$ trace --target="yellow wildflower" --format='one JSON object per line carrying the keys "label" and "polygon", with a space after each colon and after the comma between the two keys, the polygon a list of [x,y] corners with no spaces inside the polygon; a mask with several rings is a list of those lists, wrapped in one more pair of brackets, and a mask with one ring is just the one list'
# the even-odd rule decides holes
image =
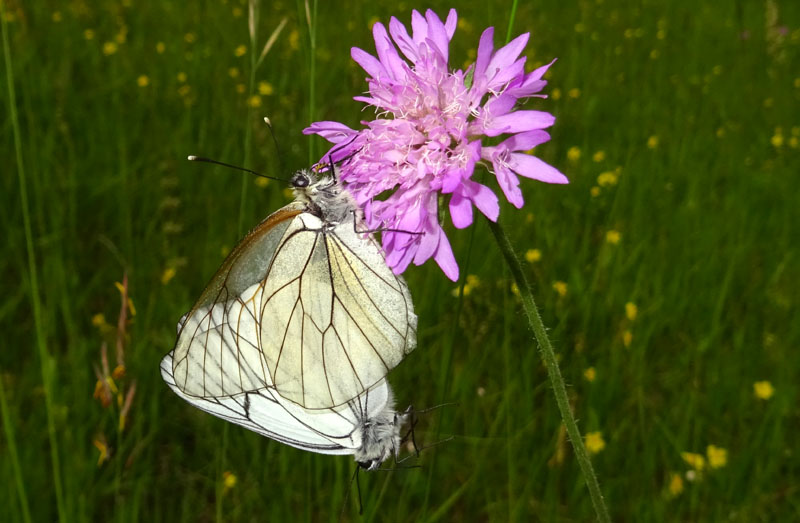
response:
{"label": "yellow wildflower", "polygon": [[632,332],[629,330],[625,330],[622,335],[623,343],[626,348],[630,346],[632,342],[633,336]]}
{"label": "yellow wildflower", "polygon": [[767,400],[771,398],[774,394],[775,390],[771,382],[765,380],[763,381],[758,381],[753,384],[754,393],[756,397],[762,400]]}
{"label": "yellow wildflower", "polygon": [[596,186],[593,186],[590,190],[590,194],[592,197],[596,197],[600,195],[600,187]]}
{"label": "yellow wildflower", "polygon": [[228,69],[228,73],[231,78],[237,78],[240,74],[240,70],[236,67],[232,67]]}
{"label": "yellow wildflower", "polygon": [[559,88],[555,88],[551,93],[551,98],[555,101],[559,100],[561,97],[561,91]]}
{"label": "yellow wildflower", "polygon": [[299,40],[300,36],[298,31],[295,27],[290,33],[288,38],[289,42],[289,45],[292,50],[299,50]]}
{"label": "yellow wildflower", "polygon": [[93,325],[98,328],[101,328],[107,325],[106,318],[105,320],[104,314],[100,313],[96,313],[98,314],[93,315],[91,320]]}
{"label": "yellow wildflower", "polygon": [[708,445],[706,450],[707,460],[710,468],[715,469],[723,467],[727,464],[727,450],[723,448],[717,447],[713,445]]}
{"label": "yellow wildflower", "polygon": [[598,163],[603,161],[606,157],[606,153],[602,150],[598,150],[600,151],[595,152],[592,157],[593,161]]}
{"label": "yellow wildflower", "polygon": [[655,135],[653,135],[648,138],[647,143],[647,147],[651,149],[655,149],[659,144],[659,137]]}
{"label": "yellow wildflower", "polygon": [[236,89],[237,93],[242,94],[244,94],[246,91],[246,85],[242,83],[236,85]]}
{"label": "yellow wildflower", "polygon": [[573,88],[568,91],[568,96],[571,98],[576,99],[580,97],[581,92],[579,88]]}
{"label": "yellow wildflower", "polygon": [[541,258],[542,255],[540,249],[528,249],[525,254],[525,258],[527,262],[532,263],[538,262]]}
{"label": "yellow wildflower", "polygon": [[238,18],[242,16],[243,14],[243,9],[237,6],[232,9],[232,14],[234,18]]}
{"label": "yellow wildflower", "polygon": [[90,40],[94,39],[95,35],[95,31],[92,29],[85,29],[83,35],[86,40]]}
{"label": "yellow wildflower", "polygon": [[636,304],[632,302],[627,302],[625,305],[625,312],[626,316],[630,321],[634,321],[638,314],[638,308]]}
{"label": "yellow wildflower", "polygon": [[191,87],[188,85],[182,85],[178,90],[178,94],[183,97],[186,97],[191,91]]}
{"label": "yellow wildflower", "polygon": [[52,14],[52,21],[55,22],[61,22],[62,20],[62,15],[60,11],[54,11]]}
{"label": "yellow wildflower", "polygon": [[606,242],[615,245],[619,243],[621,239],[621,233],[618,231],[613,229],[606,232]]}
{"label": "yellow wildflower", "polygon": [[684,487],[683,480],[680,475],[676,473],[672,473],[670,476],[670,479],[668,487],[669,492],[673,497],[678,495],[683,492]]}
{"label": "yellow wildflower", "polygon": [[163,270],[160,280],[161,279],[161,284],[166,285],[174,277],[176,273],[176,269],[173,267],[168,267]]}
{"label": "yellow wildflower", "polygon": [[254,182],[256,186],[260,188],[264,188],[268,186],[270,180],[266,178],[262,177],[255,177],[255,178]]}
{"label": "yellow wildflower", "polygon": [[658,59],[660,55],[660,51],[658,49],[654,49],[649,52],[649,57],[651,60],[655,60]]}
{"label": "yellow wildflower", "polygon": [[593,367],[588,367],[583,373],[584,378],[589,382],[591,382],[595,381],[596,377],[596,369]]}
{"label": "yellow wildflower", "polygon": [[552,286],[555,291],[559,294],[559,296],[563,297],[567,294],[568,286],[566,282],[560,281],[555,281]]}
{"label": "yellow wildflower", "polygon": [[162,42],[157,42],[156,47],[156,52],[159,54],[163,54],[165,50],[165,44]]}
{"label": "yellow wildflower", "polygon": [[666,37],[666,31],[662,29],[661,29],[656,32],[657,39],[662,40]]}
{"label": "yellow wildflower", "polygon": [[586,27],[584,26],[586,25],[580,22],[576,24],[575,24],[574,28],[575,32],[580,33],[586,32],[585,31]]}
{"label": "yellow wildflower", "polygon": [[116,53],[118,49],[118,45],[116,42],[112,41],[108,41],[103,44],[102,52],[106,55],[109,56],[114,54]]}
{"label": "yellow wildflower", "polygon": [[684,461],[695,470],[698,472],[702,472],[704,470],[706,463],[705,458],[702,454],[687,452],[682,452],[681,456]]}
{"label": "yellow wildflower", "polygon": [[244,45],[240,45],[235,48],[234,52],[235,56],[240,57],[246,54],[248,48]]}
{"label": "yellow wildflower", "polygon": [[146,75],[141,75],[137,78],[137,82],[138,86],[142,87],[146,87],[150,84],[150,80],[148,76]]}
{"label": "yellow wildflower", "polygon": [[606,444],[600,431],[586,433],[584,437],[586,449],[589,454],[596,454],[600,452],[604,449]]}
{"label": "yellow wildflower", "polygon": [[187,43],[192,43],[196,41],[196,36],[195,34],[190,32],[191,33],[186,33],[184,36],[184,41]]}
{"label": "yellow wildflower", "polygon": [[262,104],[261,100],[261,96],[257,94],[253,94],[248,98],[247,102],[249,106],[253,108],[257,108],[261,106]]}
{"label": "yellow wildflower", "polygon": [[181,83],[185,83],[187,80],[187,76],[185,72],[179,72],[176,77],[178,82]]}
{"label": "yellow wildflower", "polygon": [[770,108],[774,106],[774,99],[770,97],[767,98],[763,100],[763,107],[766,108]]}
{"label": "yellow wildflower", "polygon": [[603,187],[616,185],[618,180],[618,174],[612,171],[607,171],[600,174],[597,179],[597,182],[599,186]]}
{"label": "yellow wildflower", "polygon": [[580,148],[576,147],[578,146],[574,146],[569,148],[567,152],[567,157],[569,161],[573,163],[577,162],[580,158],[581,157],[581,153]]}
{"label": "yellow wildflower", "polygon": [[273,86],[268,82],[262,81],[258,83],[258,90],[259,94],[267,96],[273,94],[274,90]]}
{"label": "yellow wildflower", "polygon": [[791,148],[797,148],[800,143],[800,141],[797,136],[793,136],[789,139],[788,143]]}
{"label": "yellow wildflower", "polygon": [[775,134],[771,137],[770,142],[774,147],[779,148],[783,146],[784,142],[784,137],[782,131],[783,130],[779,127],[775,129]]}
{"label": "yellow wildflower", "polygon": [[225,491],[229,490],[235,487],[237,483],[237,479],[236,475],[229,471],[223,471],[223,486]]}
{"label": "yellow wildflower", "polygon": [[512,294],[513,294],[518,297],[520,296],[520,293],[519,288],[516,282],[512,282],[510,289],[511,289]]}

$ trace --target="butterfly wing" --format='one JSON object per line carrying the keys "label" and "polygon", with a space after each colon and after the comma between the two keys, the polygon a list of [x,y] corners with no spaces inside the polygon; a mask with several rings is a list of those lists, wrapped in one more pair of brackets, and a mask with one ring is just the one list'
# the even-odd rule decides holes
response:
{"label": "butterfly wing", "polygon": [[202,398],[227,396],[260,389],[271,385],[269,374],[259,340],[260,310],[260,292],[278,247],[293,219],[302,212],[302,208],[290,204],[267,217],[238,244],[225,260],[190,311],[182,319],[174,352],[172,375],[177,387],[185,394]]}
{"label": "butterfly wing", "polygon": [[272,439],[299,449],[318,453],[339,455],[354,454],[361,444],[360,423],[365,412],[370,417],[385,408],[390,394],[386,381],[382,382],[347,406],[338,409],[306,410],[293,403],[284,401],[269,387],[258,391],[216,398],[204,398],[185,394],[176,384],[172,374],[173,362],[172,352],[164,357],[161,363],[162,378],[176,394],[198,409]]}
{"label": "butterfly wing", "polygon": [[261,329],[261,339],[273,384],[280,395],[306,409],[323,409],[345,404],[377,383],[415,347],[417,321],[409,291],[402,277],[392,273],[377,242],[370,236],[355,231],[352,219],[331,227],[311,214],[301,214],[287,230],[287,247],[277,254],[264,290]]}
{"label": "butterfly wing", "polygon": [[346,404],[382,379],[416,344],[417,319],[405,281],[390,270],[376,241],[367,235],[356,233],[351,219],[334,226],[303,210],[301,205],[287,206],[270,216],[244,238],[230,254],[185,319],[174,350],[173,377],[182,393],[202,398],[220,398],[271,387],[282,397],[306,409],[326,409]]}

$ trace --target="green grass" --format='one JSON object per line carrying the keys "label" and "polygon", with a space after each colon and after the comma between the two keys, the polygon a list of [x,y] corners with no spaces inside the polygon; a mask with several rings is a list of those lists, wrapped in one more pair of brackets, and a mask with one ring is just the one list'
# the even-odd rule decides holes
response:
{"label": "green grass", "polygon": [[[0,220],[3,232],[0,374],[3,435],[0,441],[0,521],[36,521],[326,521],[359,520],[352,493],[345,507],[353,460],[296,451],[201,413],[179,400],[160,380],[158,362],[174,343],[175,326],[242,231],[288,201],[277,182],[262,188],[235,172],[186,162],[186,154],[200,154],[278,174],[307,164],[325,149],[322,140],[299,133],[312,120],[333,119],[354,125],[368,116],[351,97],[365,89],[364,73],[348,59],[351,45],[372,51],[370,22],[394,15],[408,23],[413,5],[358,6],[342,11],[323,1],[316,7],[314,61],[302,2],[261,5],[256,53],[285,15],[287,26],[251,81],[273,86],[257,108],[247,107],[253,60],[245,3],[229,2],[180,3],[4,2],[16,105],[12,112],[9,85],[1,81],[0,151],[7,167],[0,186]],[[613,520],[625,521],[800,520],[800,456],[797,451],[800,329],[796,311],[800,294],[800,148],[800,4],[777,2],[777,25],[789,28],[781,38],[764,3],[632,2],[519,3],[512,33],[533,32],[527,53],[532,64],[559,58],[548,76],[550,99],[530,103],[558,116],[551,141],[536,152],[570,176],[569,187],[523,181],[526,208],[502,207],[501,221],[519,253],[539,248],[542,259],[524,266],[556,350],[582,432],[601,432],[607,446],[592,459]],[[477,220],[474,229],[449,233],[463,272],[481,281],[461,302],[451,294],[455,288],[431,262],[405,273],[420,317],[419,347],[390,375],[400,406],[458,402],[423,417],[417,435],[426,444],[452,434],[456,439],[423,453],[416,470],[361,475],[364,521],[590,521],[595,514],[568,443],[559,437],[560,418],[541,360],[487,224]],[[120,296],[113,284],[127,271],[136,315],[128,331],[124,387],[137,386],[125,431],[118,431],[119,407],[104,408],[92,397],[104,339],[114,368],[114,329],[93,326],[96,313],[115,326]],[[486,25],[505,35],[512,3],[474,2],[462,6],[450,63],[462,66]],[[683,451],[705,454],[708,444],[727,449],[727,463],[687,481]],[[753,383],[770,380],[776,394],[767,401],[754,397]],[[600,174],[620,167],[617,183],[591,192]],[[280,163],[261,117],[271,117],[282,149]],[[93,441],[102,435],[112,450],[101,467]],[[684,479],[682,493],[670,496],[668,484],[675,473]],[[226,470],[239,479],[231,490],[222,485]],[[639,306],[635,321],[625,317],[626,302]],[[619,244],[606,242],[609,229],[621,233]],[[124,34],[111,55],[103,45]],[[568,284],[564,297],[553,289],[556,280]],[[165,269],[175,268],[175,277],[162,284]],[[573,162],[567,157],[573,146],[582,154]],[[442,16],[450,4],[432,3]]]}

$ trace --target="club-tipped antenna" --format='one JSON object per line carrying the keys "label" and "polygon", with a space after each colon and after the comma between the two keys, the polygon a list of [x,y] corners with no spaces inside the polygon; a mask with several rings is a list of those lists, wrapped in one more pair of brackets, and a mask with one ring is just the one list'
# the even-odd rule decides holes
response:
{"label": "club-tipped antenna", "polygon": [[211,159],[209,158],[192,155],[188,155],[188,161],[193,161],[209,163],[227,167],[232,169],[250,173],[256,176],[278,181],[287,182],[288,184],[288,180],[271,176],[265,175],[256,171],[242,167]]}
{"label": "club-tipped antenna", "polygon": [[285,172],[283,161],[283,156],[279,145],[276,137],[274,131],[271,121],[266,115],[263,119],[266,124],[269,130],[275,149],[278,161],[280,172]]}

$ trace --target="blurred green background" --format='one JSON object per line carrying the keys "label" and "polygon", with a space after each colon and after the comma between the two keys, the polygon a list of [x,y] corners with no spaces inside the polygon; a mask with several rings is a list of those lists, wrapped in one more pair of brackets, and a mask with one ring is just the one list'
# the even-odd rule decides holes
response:
{"label": "blurred green background", "polygon": [[[278,182],[261,185],[242,173],[186,162],[187,154],[204,155],[278,175],[308,164],[326,150],[322,139],[303,137],[300,130],[314,120],[335,119],[353,125],[372,115],[350,98],[365,90],[364,73],[348,58],[351,45],[373,52],[370,26],[394,15],[409,25],[411,8],[458,9],[460,19],[450,55],[454,69],[474,59],[479,33],[492,24],[498,45],[508,29],[512,2],[310,4],[310,22],[302,2],[263,2],[255,20],[256,42],[250,40],[247,2],[2,1],[8,54],[3,61],[0,149],[5,165],[0,206],[4,240],[0,320],[6,340],[0,353],[3,434],[0,440],[0,521],[327,521],[360,519],[353,494],[345,501],[354,464],[349,457],[320,456],[286,447],[204,414],[178,399],[160,380],[158,362],[174,343],[175,325],[242,233],[289,199]],[[621,521],[787,521],[800,519],[798,372],[800,269],[800,148],[800,4],[792,2],[601,1],[519,3],[511,34],[530,31],[529,68],[558,57],[548,76],[548,98],[528,105],[557,115],[552,139],[535,153],[570,176],[568,187],[522,181],[527,205],[520,211],[504,205],[500,219],[523,257],[613,519]],[[364,521],[589,521],[595,517],[509,276],[484,222],[474,227],[449,233],[466,282],[463,298],[432,262],[405,272],[420,317],[419,346],[390,376],[400,407],[458,403],[422,417],[416,436],[425,444],[453,434],[454,440],[422,453],[417,470],[361,474]],[[120,293],[115,286],[127,271],[131,303],[124,341],[125,376],[118,369],[108,407],[103,406],[101,343],[108,342],[108,372],[115,368]],[[257,70],[252,65],[283,18],[286,24]],[[271,117],[282,151],[277,155],[261,118]],[[9,74],[17,96],[13,107],[6,78]]]}

